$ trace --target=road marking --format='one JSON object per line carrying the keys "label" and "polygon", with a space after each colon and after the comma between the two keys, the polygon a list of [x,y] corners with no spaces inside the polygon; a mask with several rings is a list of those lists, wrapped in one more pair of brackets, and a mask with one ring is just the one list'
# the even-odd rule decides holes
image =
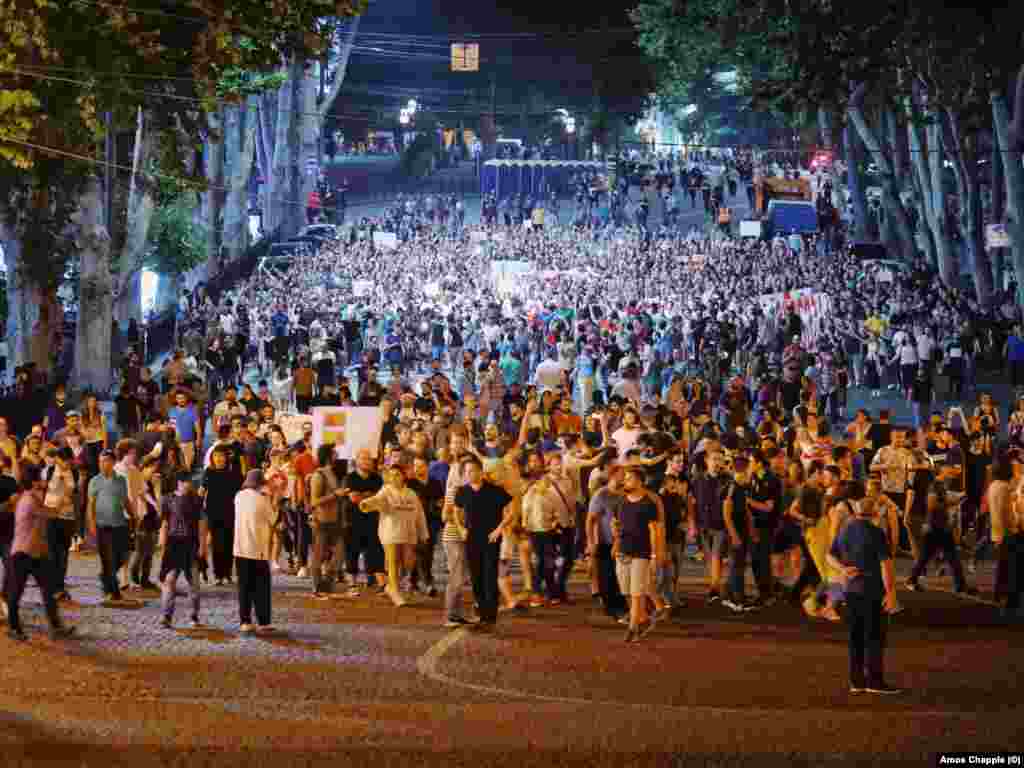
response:
{"label": "road marking", "polygon": [[[699,713],[729,715],[752,714],[789,714],[828,713],[832,715],[874,718],[878,713],[872,709],[846,710],[832,708],[815,710],[803,708],[747,708],[658,704],[556,696],[531,693],[512,689],[466,682],[454,678],[438,670],[440,660],[470,632],[466,629],[459,629],[442,638],[417,659],[417,669],[425,677],[435,682],[480,693],[498,698],[515,699],[590,707],[598,706],[650,712]],[[898,712],[902,716],[933,718],[953,718],[977,720],[982,717],[982,712],[940,711],[918,711],[908,710]]]}
{"label": "road marking", "polygon": [[960,600],[969,601],[988,606],[998,608],[1002,608],[1001,604],[995,601],[986,599],[979,596],[958,593],[952,589],[940,587],[929,586],[926,591],[940,592],[951,595]]}

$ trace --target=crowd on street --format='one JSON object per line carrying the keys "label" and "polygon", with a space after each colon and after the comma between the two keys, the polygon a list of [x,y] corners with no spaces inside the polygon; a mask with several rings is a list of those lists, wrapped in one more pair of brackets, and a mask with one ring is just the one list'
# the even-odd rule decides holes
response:
{"label": "crowd on street", "polygon": [[[893,560],[905,554],[915,563],[902,588],[923,590],[922,575],[949,572],[955,593],[971,598],[977,565],[995,560],[995,599],[1005,620],[1018,621],[1024,562],[1024,400],[1002,403],[978,383],[983,371],[1005,371],[1024,386],[1024,332],[1010,291],[989,308],[941,284],[923,261],[897,271],[860,263],[839,238],[781,237],[766,241],[683,231],[601,212],[583,195],[572,223],[535,219],[526,206],[471,226],[459,214],[458,201],[440,218],[436,201],[411,197],[360,233],[295,256],[288,268],[265,267],[217,298],[200,289],[181,298],[179,350],[156,372],[127,355],[111,424],[88,392],[73,401],[64,383],[44,390],[32,366],[18,369],[14,388],[0,405],[0,536],[9,636],[25,640],[18,608],[29,575],[39,582],[54,635],[71,633],[60,617],[70,551],[96,547],[106,599],[115,607],[136,591],[160,590],[162,626],[173,626],[178,582],[188,584],[189,619],[201,625],[201,583],[237,584],[240,632],[272,632],[272,584],[283,570],[307,579],[313,600],[342,600],[376,590],[394,604],[435,599],[444,625],[493,634],[500,615],[545,610],[581,598],[568,584],[580,561],[592,596],[631,644],[687,610],[679,581],[683,562],[697,556],[706,566],[707,602],[741,614],[784,601],[818,621],[850,621],[852,691],[892,692],[881,666],[887,619],[901,612]],[[377,407],[382,425],[379,445],[345,462],[306,433],[288,440],[278,416],[328,405]],[[911,425],[869,404],[883,392],[896,391],[912,405]],[[448,577],[435,586],[436,561]],[[855,391],[868,407],[849,407]]]}

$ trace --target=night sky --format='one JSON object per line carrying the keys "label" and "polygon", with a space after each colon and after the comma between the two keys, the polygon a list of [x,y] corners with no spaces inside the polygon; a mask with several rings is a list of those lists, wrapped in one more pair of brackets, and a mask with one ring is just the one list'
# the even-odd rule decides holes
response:
{"label": "night sky", "polygon": [[[363,18],[337,111],[350,115],[363,114],[375,109],[396,110],[406,99],[414,97],[426,107],[439,111],[464,109],[472,91],[489,97],[491,74],[495,76],[498,111],[518,112],[526,91],[531,88],[571,109],[592,103],[594,73],[612,68],[621,77],[638,68],[640,60],[627,14],[629,6],[601,6],[606,17],[594,16],[595,3],[570,2],[552,3],[533,2],[501,5],[491,1],[473,2],[466,0],[375,0]],[[474,74],[449,72],[448,45],[464,35],[477,35],[480,46],[481,72]],[[401,40],[392,35],[417,35],[425,38]],[[382,48],[389,56],[360,48]],[[603,26],[612,30],[611,34],[595,32]]]}

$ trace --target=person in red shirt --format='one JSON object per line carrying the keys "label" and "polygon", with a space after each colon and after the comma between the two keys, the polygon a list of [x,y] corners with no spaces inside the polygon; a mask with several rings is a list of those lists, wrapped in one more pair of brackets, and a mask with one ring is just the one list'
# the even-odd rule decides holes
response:
{"label": "person in red shirt", "polygon": [[307,224],[313,224],[318,216],[322,206],[321,196],[318,190],[315,189],[310,192],[307,202]]}
{"label": "person in red shirt", "polygon": [[308,574],[304,565],[308,562],[309,549],[312,539],[312,531],[309,525],[307,510],[307,480],[317,468],[317,462],[311,450],[311,425],[307,425],[309,431],[304,434],[304,440],[293,446],[291,463],[296,475],[295,496],[292,500],[292,519],[291,523],[300,569],[297,575],[304,579]]}

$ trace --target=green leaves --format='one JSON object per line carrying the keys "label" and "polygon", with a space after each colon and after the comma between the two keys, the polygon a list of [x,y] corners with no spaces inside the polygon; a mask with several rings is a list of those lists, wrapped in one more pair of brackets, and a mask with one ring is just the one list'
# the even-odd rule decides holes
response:
{"label": "green leaves", "polygon": [[193,201],[189,201],[189,194],[182,193],[175,196],[165,197],[162,203],[155,209],[150,227],[150,234],[145,265],[163,274],[183,274],[203,261],[206,255],[206,235],[203,228],[193,222]]}

